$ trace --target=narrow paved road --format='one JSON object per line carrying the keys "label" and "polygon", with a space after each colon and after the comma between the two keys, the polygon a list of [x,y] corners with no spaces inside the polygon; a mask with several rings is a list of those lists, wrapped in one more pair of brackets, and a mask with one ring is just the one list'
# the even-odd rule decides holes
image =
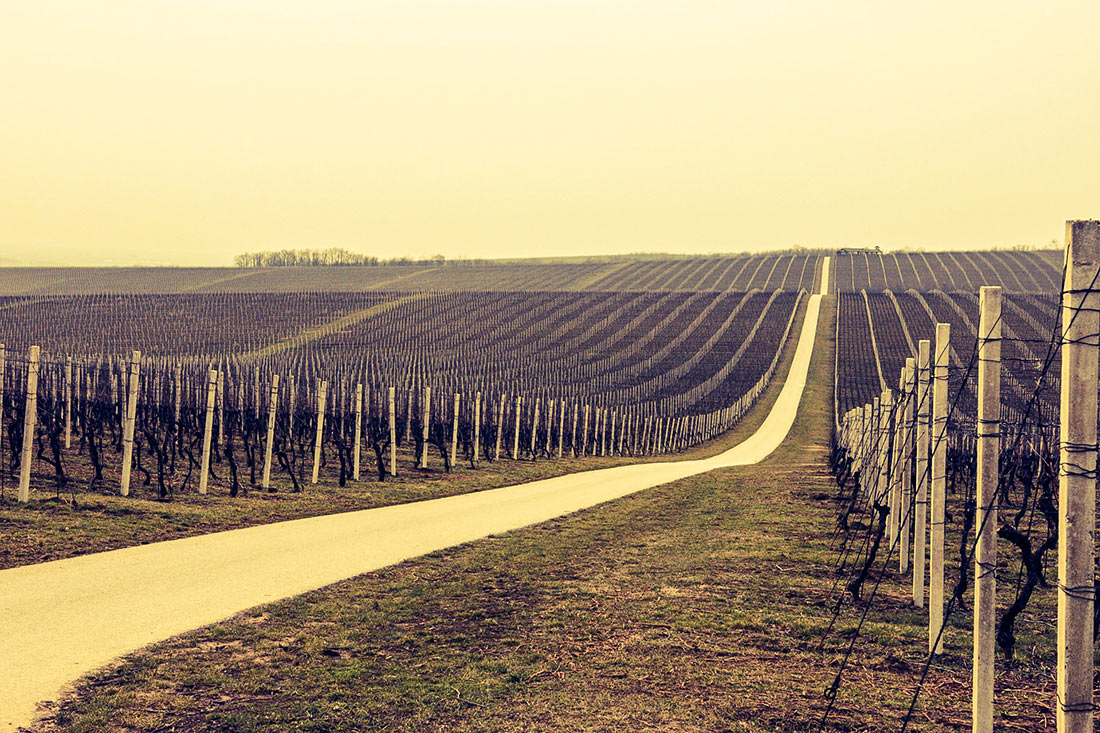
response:
{"label": "narrow paved road", "polygon": [[[508,487],[414,503],[278,523],[176,540],[0,571],[0,730],[13,730],[32,721],[38,702],[55,699],[65,685],[125,654],[149,644],[222,619],[259,604],[285,598],[437,550],[544,521],[658,485],[715,469],[757,463],[778,447],[793,425],[805,383],[818,322],[821,295],[812,295],[792,364],[778,399],[760,428],[744,442],[714,457],[699,460],[641,464],[589,471]],[[827,292],[828,261],[826,257],[822,291]]]}

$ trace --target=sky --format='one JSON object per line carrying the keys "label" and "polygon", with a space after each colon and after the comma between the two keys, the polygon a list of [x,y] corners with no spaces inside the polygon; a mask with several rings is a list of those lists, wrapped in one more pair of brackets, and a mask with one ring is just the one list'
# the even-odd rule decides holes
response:
{"label": "sky", "polygon": [[504,257],[663,252],[759,251],[800,245],[950,248],[1061,244],[1067,219],[1100,217],[1100,4],[1096,0],[883,2],[878,0],[160,0],[38,0],[0,5],[0,263],[229,265],[237,252],[334,245],[378,256]]}

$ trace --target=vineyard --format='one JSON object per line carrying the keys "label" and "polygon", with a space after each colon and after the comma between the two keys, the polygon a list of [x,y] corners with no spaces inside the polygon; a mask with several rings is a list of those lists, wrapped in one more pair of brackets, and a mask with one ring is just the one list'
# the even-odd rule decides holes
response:
{"label": "vineyard", "polygon": [[[926,685],[938,660],[953,647],[973,652],[973,730],[999,729],[1000,674],[1010,673],[1046,695],[1043,707],[1013,722],[1028,730],[1048,727],[1044,717],[1053,706],[1059,730],[1092,730],[1092,651],[1100,625],[1093,618],[1093,600],[1100,587],[1094,577],[1092,521],[1078,522],[1073,517],[1095,515],[1096,413],[1095,297],[1098,236],[1096,221],[1067,224],[1068,266],[1064,288],[1062,267],[1035,260],[1006,268],[1014,254],[943,253],[938,264],[923,254],[869,256],[861,253],[838,258],[835,390],[836,440],[832,460],[840,492],[832,628],[853,623],[851,639],[835,639],[842,660],[830,691],[830,711],[844,692],[844,669],[858,653],[868,610],[901,583],[912,607],[926,614],[929,648],[902,727],[911,726],[917,705],[934,705]],[[1060,645],[1052,644],[1055,624]],[[1076,366],[1064,372],[1063,360]]]}
{"label": "vineyard", "polygon": [[[860,695],[844,675],[860,654],[875,647],[867,621],[871,610],[899,600],[928,628],[928,648],[901,728],[914,725],[914,711],[933,705],[926,692],[946,656],[973,651],[974,719],[977,730],[991,730],[996,713],[994,670],[1057,703],[1061,720],[1092,719],[1091,690],[1054,688],[1053,667],[1078,680],[1088,656],[1054,648],[1050,630],[1071,609],[1080,646],[1090,651],[1099,631],[1091,548],[1069,571],[1056,569],[1059,547],[1081,538],[1058,521],[1067,500],[1058,483],[1067,477],[1095,482],[1097,368],[1080,371],[1094,408],[1074,440],[1066,439],[1062,369],[1097,332],[1095,303],[1065,310],[1062,277],[1078,277],[1069,295],[1093,299],[1096,285],[1063,270],[1061,252],[1010,251],[938,253],[843,250],[832,252],[547,264],[472,264],[216,269],[0,269],[0,494],[7,502],[79,501],[78,494],[118,495],[151,503],[214,494],[247,503],[250,495],[309,493],[312,487],[382,486],[408,474],[449,480],[494,465],[615,457],[629,459],[683,452],[731,431],[770,385],[810,294],[826,283],[836,308],[831,469],[836,481],[835,565],[827,627],[820,644],[836,673],[825,699],[823,728],[836,707]],[[1042,729],[1052,705],[1013,714],[1020,730]],[[1098,237],[1082,222],[1078,250]]]}
{"label": "vineyard", "polygon": [[297,492],[310,483],[360,481],[364,465],[374,481],[409,470],[453,470],[501,460],[667,454],[704,442],[735,424],[769,382],[805,292],[741,292],[474,292],[395,294],[340,293],[326,294],[81,295],[6,299],[0,306],[0,330],[7,335],[3,370],[3,485],[17,482],[21,501],[49,486],[56,495],[79,490],[131,493],[129,470],[140,477],[140,491],[160,499],[187,492],[226,491],[230,496],[283,485]]}
{"label": "vineyard", "polygon": [[883,253],[859,250],[839,251],[834,259],[833,282],[837,293],[882,292],[886,291],[903,292],[911,289],[923,293],[936,291],[976,293],[980,286],[1000,286],[1005,292],[1022,293],[1057,293],[1061,286],[1061,254],[1058,250],[1035,251],[1006,250],[963,252],[911,252]]}

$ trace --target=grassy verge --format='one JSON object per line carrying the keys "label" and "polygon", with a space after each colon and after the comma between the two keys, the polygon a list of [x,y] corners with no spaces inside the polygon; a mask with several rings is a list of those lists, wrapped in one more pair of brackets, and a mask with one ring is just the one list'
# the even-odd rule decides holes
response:
{"label": "grassy verge", "polygon": [[[95,492],[56,493],[52,490],[32,490],[33,500],[26,505],[14,502],[10,485],[0,501],[0,569],[123,547],[291,519],[377,507],[476,491],[583,471],[642,461],[686,460],[707,457],[732,447],[760,424],[777,395],[783,380],[778,376],[753,409],[734,430],[680,454],[636,459],[625,457],[593,457],[546,460],[503,460],[496,463],[484,463],[476,470],[460,465],[450,474],[442,472],[437,456],[431,455],[433,469],[415,469],[408,449],[399,456],[399,477],[384,481],[366,480],[339,487],[334,480],[323,478],[317,486],[306,485],[302,493],[292,493],[289,480],[274,479],[275,494],[256,489],[235,498],[228,497],[228,488],[214,483],[206,497],[193,493],[177,494],[167,501],[157,500],[154,486],[141,487],[136,476],[130,498]],[[806,306],[803,302],[781,359],[778,375],[785,374],[792,359]],[[117,486],[117,475],[108,471],[104,486]],[[370,463],[364,465],[363,478],[370,479],[373,475]],[[364,462],[372,457],[364,452]]]}
{"label": "grassy verge", "polygon": [[[274,604],[149,648],[82,684],[56,711],[49,730],[410,730],[654,730],[747,731],[815,729],[824,709],[824,693],[855,627],[849,612],[821,650],[822,635],[831,617],[834,552],[828,540],[835,518],[835,492],[825,459],[831,416],[831,330],[823,328],[799,419],[780,451],[760,466],[724,470],[686,479],[546,523],[434,554]],[[907,608],[904,584],[887,577],[848,667],[829,730],[896,730],[917,678],[925,641],[922,616]],[[945,730],[968,726],[968,650],[951,647],[931,675],[913,730]],[[1051,720],[1034,698],[1044,683],[1038,670],[1021,667],[998,677],[998,729],[1039,730]]]}

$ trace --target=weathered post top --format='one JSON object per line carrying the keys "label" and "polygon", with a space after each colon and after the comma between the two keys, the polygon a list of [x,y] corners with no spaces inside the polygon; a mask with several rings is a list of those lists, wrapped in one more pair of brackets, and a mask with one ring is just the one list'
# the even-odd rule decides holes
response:
{"label": "weathered post top", "polygon": [[1085,264],[1090,262],[1095,265],[1100,261],[1100,220],[1069,220],[1066,225],[1067,258],[1070,263]]}

